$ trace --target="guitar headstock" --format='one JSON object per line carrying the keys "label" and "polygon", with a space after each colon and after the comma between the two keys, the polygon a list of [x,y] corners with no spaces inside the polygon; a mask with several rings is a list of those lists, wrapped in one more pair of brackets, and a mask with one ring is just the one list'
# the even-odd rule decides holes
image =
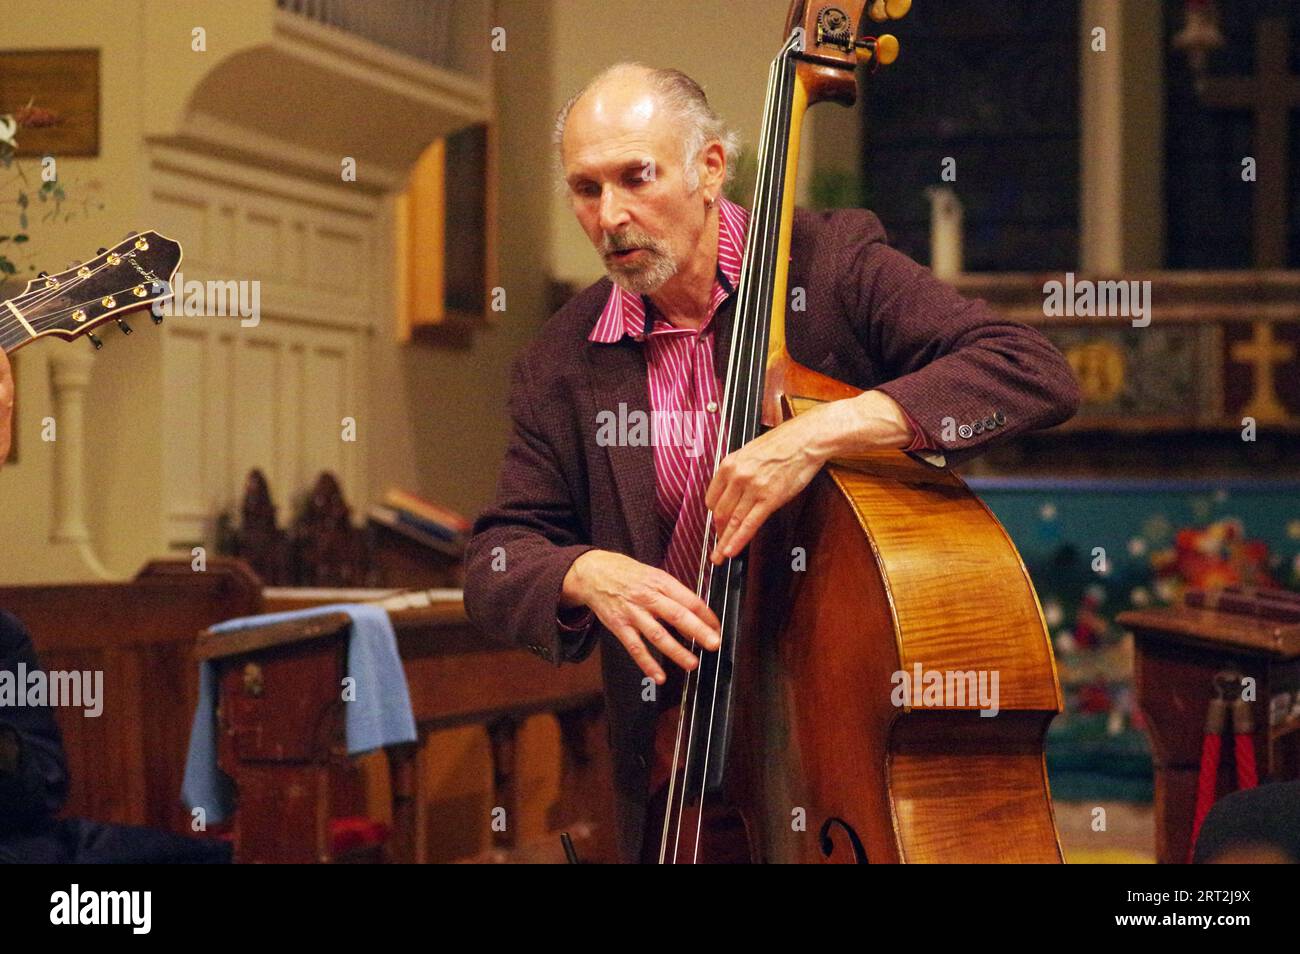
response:
{"label": "guitar headstock", "polygon": [[28,282],[24,292],[0,305],[0,319],[18,320],[27,331],[29,340],[45,336],[56,336],[71,340],[89,333],[105,323],[173,297],[172,283],[184,254],[179,243],[151,230],[130,236],[111,248],[101,250],[94,258],[55,274],[44,274]]}

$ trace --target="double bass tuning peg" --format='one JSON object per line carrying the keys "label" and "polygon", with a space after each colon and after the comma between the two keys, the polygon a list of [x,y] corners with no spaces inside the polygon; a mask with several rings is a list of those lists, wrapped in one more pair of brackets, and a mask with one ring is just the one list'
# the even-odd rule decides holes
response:
{"label": "double bass tuning peg", "polygon": [[857,41],[857,56],[859,64],[869,64],[875,66],[886,66],[892,64],[897,58],[899,54],[899,43],[896,37],[890,34],[883,34],[877,37],[868,37]]}
{"label": "double bass tuning peg", "polygon": [[876,22],[901,19],[910,11],[912,0],[872,0],[867,13]]}

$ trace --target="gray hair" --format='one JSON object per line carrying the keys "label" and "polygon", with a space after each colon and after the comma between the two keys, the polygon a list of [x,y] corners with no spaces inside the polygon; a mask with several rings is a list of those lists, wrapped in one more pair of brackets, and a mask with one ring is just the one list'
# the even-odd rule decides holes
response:
{"label": "gray hair", "polygon": [[731,130],[711,107],[701,86],[689,76],[679,70],[654,68],[635,62],[619,62],[602,71],[569,99],[558,112],[553,132],[556,166],[562,181],[560,151],[564,130],[571,109],[582,96],[614,75],[632,71],[643,72],[661,101],[678,121],[682,129],[683,165],[686,187],[692,192],[699,188],[698,159],[709,143],[716,140],[722,142],[727,162],[724,184],[735,176],[740,142],[738,134]]}

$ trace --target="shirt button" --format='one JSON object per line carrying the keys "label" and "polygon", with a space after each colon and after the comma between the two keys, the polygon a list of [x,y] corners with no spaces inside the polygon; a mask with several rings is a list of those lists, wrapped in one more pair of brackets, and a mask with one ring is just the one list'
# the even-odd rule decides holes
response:
{"label": "shirt button", "polygon": [[718,404],[714,401],[709,401],[706,406],[706,410],[710,413],[716,413],[718,409]]}

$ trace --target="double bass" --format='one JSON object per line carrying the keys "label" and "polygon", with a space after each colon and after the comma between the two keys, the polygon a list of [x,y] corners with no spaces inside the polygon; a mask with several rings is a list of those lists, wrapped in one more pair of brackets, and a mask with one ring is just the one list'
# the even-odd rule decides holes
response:
{"label": "double bass", "polygon": [[[679,702],[659,715],[643,861],[663,863],[1061,862],[1043,750],[1046,729],[1063,704],[1050,639],[1035,590],[1013,542],[993,514],[942,461],[891,450],[863,453],[829,462],[801,494],[771,517],[746,550],[714,567],[709,558],[713,529],[707,525],[696,589],[721,621],[722,646],[684,676]],[[786,347],[785,318],[800,127],[807,108],[821,101],[854,104],[857,66],[881,67],[895,60],[900,46],[891,35],[865,35],[864,27],[905,16],[911,0],[794,0],[787,19],[784,42],[770,68],[759,149],[757,178],[732,328],[716,463],[760,433],[822,402],[855,396],[860,390],[795,363]],[[996,715],[969,695],[899,695],[900,680],[924,673],[956,674],[956,682],[996,673]]]}

